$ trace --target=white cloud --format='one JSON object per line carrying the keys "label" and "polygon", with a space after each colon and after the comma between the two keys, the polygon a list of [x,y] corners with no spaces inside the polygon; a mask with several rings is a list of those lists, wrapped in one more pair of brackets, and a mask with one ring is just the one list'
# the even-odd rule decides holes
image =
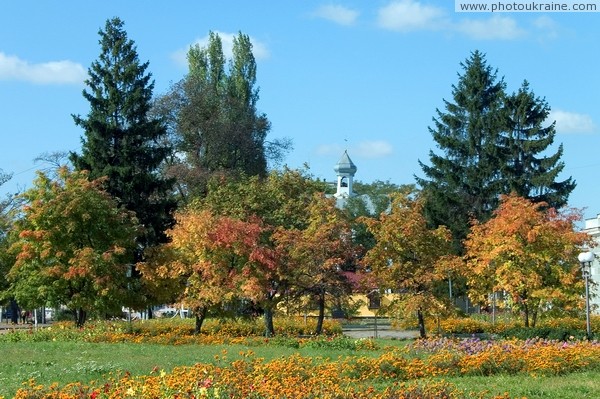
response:
{"label": "white cloud", "polygon": [[87,76],[87,71],[82,65],[68,60],[47,62],[36,64],[32,64],[15,56],[10,56],[0,52],[0,80],[16,80],[29,82],[37,84],[82,84]]}
{"label": "white cloud", "polygon": [[552,110],[548,118],[549,122],[556,121],[556,131],[559,133],[592,133],[595,129],[595,125],[592,119],[589,115],[559,110]]}
{"label": "white cloud", "polygon": [[[378,10],[378,24],[380,28],[401,32],[407,32],[425,30],[435,30],[449,32],[457,32],[477,40],[511,40],[524,36],[527,32],[519,27],[515,19],[509,17],[496,15],[485,19],[464,19],[458,22],[454,21],[445,13],[444,9],[415,0],[394,0]],[[537,26],[539,30],[544,21],[540,21]]]}
{"label": "white cloud", "polygon": [[332,21],[338,24],[348,26],[353,25],[358,17],[359,13],[356,11],[346,7],[339,5],[323,5],[316,10],[313,14],[316,17],[321,18]]}
{"label": "white cloud", "polygon": [[556,30],[558,26],[558,25],[555,20],[550,17],[546,15],[543,15],[533,20],[533,26],[537,28],[537,29],[552,30]]}
{"label": "white cloud", "polygon": [[375,141],[366,141],[358,143],[352,150],[357,156],[365,158],[380,158],[388,156],[393,153],[393,148],[391,144],[385,141],[381,140],[377,140]]}
{"label": "white cloud", "polygon": [[[190,47],[197,44],[201,47],[205,47],[208,45],[209,35],[203,37],[196,40],[184,49],[180,49],[173,53],[171,57],[176,63],[186,67],[188,66],[187,59],[187,54]],[[214,31],[221,39],[224,54],[227,59],[232,59],[233,40],[238,34],[228,33],[218,31]],[[251,41],[253,54],[256,60],[267,59],[270,55],[267,46],[263,43],[251,37],[250,40]]]}
{"label": "white cloud", "polygon": [[340,156],[346,148],[350,156],[350,157],[369,158],[371,159],[387,157],[393,153],[393,148],[390,143],[382,140],[375,140],[373,141],[364,141],[352,146],[345,148],[338,144],[324,144],[317,147],[316,151],[318,155],[327,156]]}
{"label": "white cloud", "polygon": [[316,153],[319,155],[325,156],[334,155],[340,155],[343,153],[344,149],[343,147],[337,144],[321,144],[323,145],[319,145],[316,149]]}
{"label": "white cloud", "polygon": [[518,38],[524,35],[525,31],[518,26],[516,21],[513,18],[501,16],[494,16],[487,19],[467,19],[463,20],[456,25],[456,30],[468,36],[473,39],[484,40],[510,40]]}
{"label": "white cloud", "polygon": [[537,29],[537,32],[541,35],[542,39],[553,39],[558,37],[559,33],[559,26],[557,22],[553,19],[546,15],[544,15],[537,18],[533,21],[533,27]]}
{"label": "white cloud", "polygon": [[427,29],[432,30],[443,28],[445,24],[445,14],[442,8],[423,4],[417,1],[411,0],[399,0],[394,1],[379,9],[378,14],[378,25],[385,29],[404,32]]}

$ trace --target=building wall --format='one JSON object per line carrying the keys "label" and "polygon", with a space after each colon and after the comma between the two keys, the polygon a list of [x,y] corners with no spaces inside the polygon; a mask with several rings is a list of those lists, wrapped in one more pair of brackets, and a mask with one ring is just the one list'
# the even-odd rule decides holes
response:
{"label": "building wall", "polygon": [[591,273],[591,281],[599,285],[594,286],[593,283],[590,287],[590,306],[593,313],[600,314],[600,237],[600,213],[595,218],[585,219],[585,226],[583,231],[592,236],[597,245],[596,247],[590,250],[595,254],[595,259],[592,264]]}
{"label": "building wall", "polygon": [[[384,316],[383,313],[379,313],[382,308],[385,309],[394,301],[398,300],[400,294],[389,293],[391,294],[382,294],[377,298],[368,296],[364,294],[353,294],[349,299],[350,305],[354,311],[351,315],[345,314],[342,316],[337,316],[326,310],[325,315],[326,318],[331,317],[371,318]],[[303,311],[301,315],[309,317],[317,317],[319,313],[314,309],[307,311]],[[286,303],[280,303],[278,308],[286,314],[296,314],[294,312],[290,313],[286,307]],[[357,308],[353,308],[356,304]]]}
{"label": "building wall", "polygon": [[369,317],[382,316],[378,313],[381,308],[385,308],[390,305],[393,301],[398,299],[399,295],[397,294],[384,294],[379,296],[379,303],[377,304],[377,300],[374,301],[375,298],[370,298],[366,295],[360,294],[356,294],[352,296],[352,301],[356,302],[360,301],[361,305],[354,316],[357,317]]}

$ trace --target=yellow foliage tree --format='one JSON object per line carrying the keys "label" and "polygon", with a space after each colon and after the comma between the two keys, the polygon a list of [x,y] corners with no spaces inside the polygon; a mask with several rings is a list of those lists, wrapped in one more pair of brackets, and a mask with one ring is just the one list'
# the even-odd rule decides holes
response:
{"label": "yellow foliage tree", "polygon": [[465,242],[465,274],[469,288],[469,298],[482,305],[489,305],[492,294],[499,292],[507,294],[510,305],[515,309],[522,312],[525,326],[534,325],[539,311],[557,306],[567,310],[572,309],[580,304],[582,284],[578,277],[579,271],[577,255],[584,245],[593,245],[590,237],[585,233],[576,231],[575,223],[581,219],[581,214],[573,209],[559,212],[552,208],[548,209],[546,203],[535,203],[511,193],[501,197],[501,202],[492,219],[485,223],[475,223]]}
{"label": "yellow foliage tree", "polygon": [[369,250],[363,260],[363,265],[374,278],[374,284],[381,290],[387,289],[403,294],[403,310],[416,313],[421,337],[426,337],[424,317],[427,313],[444,306],[442,299],[436,296],[435,286],[447,278],[447,258],[451,252],[451,233],[444,225],[434,230],[428,228],[423,212],[423,198],[412,199],[409,194],[394,194],[390,213],[382,213],[378,220],[367,218],[363,220],[374,237],[376,242],[375,246]]}

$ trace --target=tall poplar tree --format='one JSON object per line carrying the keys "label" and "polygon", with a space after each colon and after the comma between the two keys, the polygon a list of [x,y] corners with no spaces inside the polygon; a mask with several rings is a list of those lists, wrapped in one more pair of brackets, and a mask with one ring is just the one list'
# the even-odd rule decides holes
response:
{"label": "tall poplar tree", "polygon": [[563,145],[559,145],[557,151],[550,155],[542,155],[553,143],[556,134],[555,123],[547,124],[547,119],[550,112],[550,107],[545,100],[535,96],[525,80],[519,90],[506,98],[505,106],[507,113],[507,129],[501,142],[506,160],[503,171],[503,175],[505,183],[504,193],[508,194],[513,192],[522,197],[527,198],[534,202],[545,202],[549,207],[559,208],[566,205],[568,197],[577,184],[570,177],[562,181],[557,181],[558,176],[564,168],[564,163],[560,161],[563,151]]}
{"label": "tall poplar tree", "polygon": [[218,34],[210,31],[207,45],[203,47],[197,44],[191,47],[188,52],[189,71],[185,78],[173,86],[168,93],[157,100],[156,112],[169,117],[173,131],[172,138],[184,159],[175,159],[171,171],[181,183],[182,193],[205,194],[206,184],[211,175],[241,172],[249,176],[267,176],[268,161],[278,161],[290,146],[287,140],[266,140],[270,127],[270,122],[265,114],[258,111],[259,90],[256,86],[256,64],[250,39],[247,35],[240,33],[233,39],[232,58],[228,61],[223,51],[222,40]]}
{"label": "tall poplar tree", "polygon": [[425,211],[429,222],[435,226],[444,225],[449,227],[458,246],[461,240],[467,236],[471,219],[486,221],[498,204],[498,196],[502,191],[502,159],[498,144],[505,126],[503,106],[505,84],[503,79],[497,79],[496,72],[487,63],[484,55],[476,50],[461,66],[464,74],[459,75],[458,84],[452,86],[453,101],[445,101],[446,112],[437,110],[437,118],[433,118],[434,126],[429,128],[435,142],[443,154],[437,154],[430,150],[430,166],[418,161],[426,177],[416,177],[417,182],[422,188],[426,198],[426,206]]}
{"label": "tall poplar tree", "polygon": [[73,115],[75,123],[84,129],[85,135],[82,139],[82,154],[71,153],[71,160],[77,170],[88,170],[91,180],[103,176],[108,177],[106,189],[121,205],[134,212],[144,229],[137,237],[138,250],[133,261],[141,261],[144,249],[166,241],[165,230],[172,226],[175,203],[170,196],[173,181],[161,177],[159,169],[171,150],[164,143],[166,128],[160,119],[149,116],[154,83],[151,79],[151,74],[146,71],[149,63],[140,63],[134,42],[128,38],[123,22],[118,18],[108,19],[104,28],[99,31],[101,54],[88,70],[89,75],[83,95],[90,104],[90,110],[87,116]]}

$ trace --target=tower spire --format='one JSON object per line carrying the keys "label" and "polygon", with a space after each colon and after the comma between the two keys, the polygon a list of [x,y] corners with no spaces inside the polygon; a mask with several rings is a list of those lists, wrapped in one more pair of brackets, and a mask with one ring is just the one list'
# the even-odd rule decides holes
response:
{"label": "tower spire", "polygon": [[337,191],[335,197],[339,198],[344,197],[350,197],[354,195],[354,193],[352,189],[353,185],[353,178],[357,170],[357,168],[348,155],[347,150],[345,150],[341,158],[335,166],[334,169],[337,175]]}

